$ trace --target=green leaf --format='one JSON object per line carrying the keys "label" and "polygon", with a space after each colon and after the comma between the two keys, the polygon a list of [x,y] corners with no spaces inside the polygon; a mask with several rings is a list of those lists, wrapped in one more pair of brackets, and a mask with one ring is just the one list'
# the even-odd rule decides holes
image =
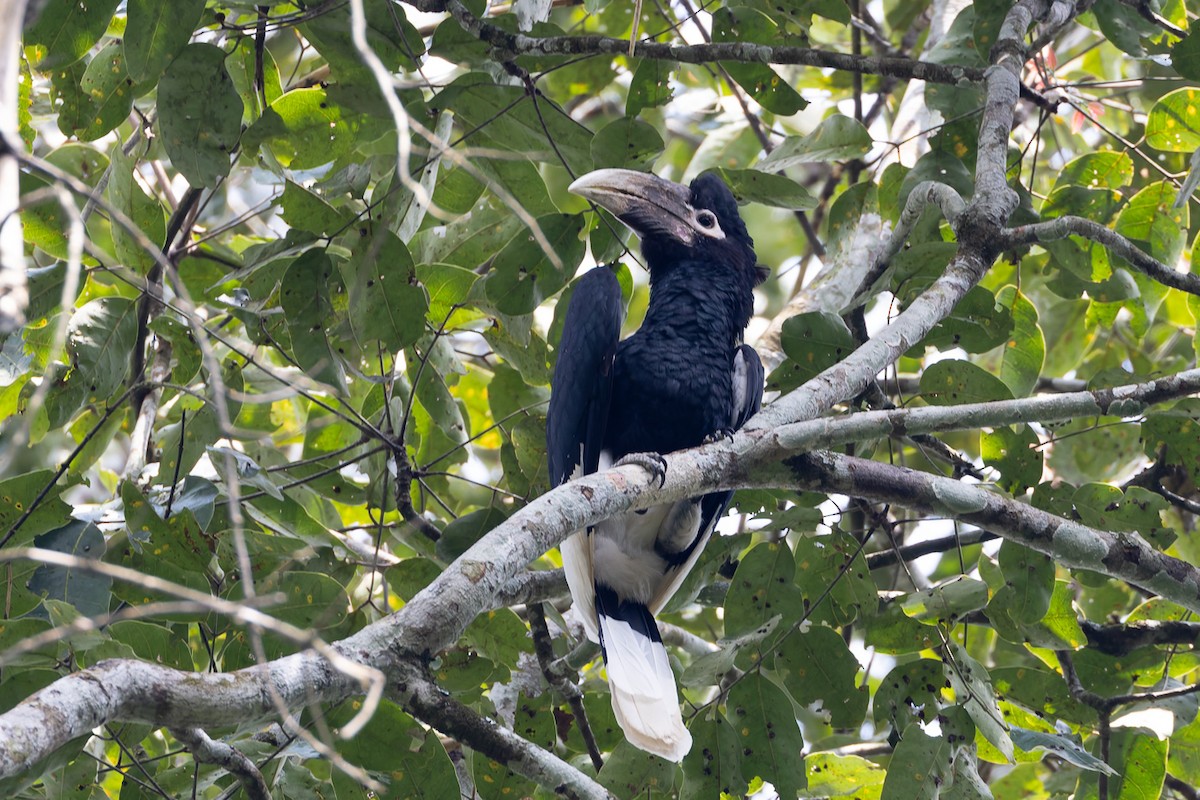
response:
{"label": "green leaf", "polygon": [[596,779],[599,783],[620,797],[656,796],[669,790],[673,782],[676,766],[666,760],[638,749],[626,741],[622,741],[607,758]]}
{"label": "green leaf", "polygon": [[693,738],[693,745],[682,764],[684,779],[679,800],[708,800],[725,795],[742,796],[747,785],[740,772],[741,756],[736,733],[728,721],[719,713],[698,714],[690,723],[689,730]]}
{"label": "green leaf", "polygon": [[[109,197],[114,206],[122,211],[132,220],[153,246],[162,248],[166,235],[166,222],[163,210],[158,200],[148,195],[135,180],[137,161],[134,157],[125,155],[122,146],[116,146],[113,150],[109,187]],[[113,244],[119,259],[128,267],[144,275],[148,273],[156,263],[156,252],[150,252],[120,225],[114,223],[112,227]]]}
{"label": "green leaf", "polygon": [[1134,165],[1132,157],[1128,153],[1116,151],[1102,151],[1086,153],[1071,160],[1061,170],[1055,180],[1054,190],[1064,187],[1077,187],[1087,189],[1120,189],[1130,184],[1134,176]]}
{"label": "green leaf", "polygon": [[[1039,714],[1051,718],[1088,726],[1095,725],[1097,718],[1096,711],[1071,697],[1062,676],[1051,669],[1040,666],[996,667],[991,670],[992,681],[997,691],[1009,700],[1015,701]],[[1016,744],[1017,738],[1014,733],[1013,739]]]}
{"label": "green leaf", "polygon": [[[112,578],[87,570],[51,565],[41,565],[34,572],[27,585],[29,590],[45,599],[58,600],[68,603],[83,617],[92,617],[108,613],[111,597]],[[72,520],[61,527],[37,536],[33,542],[33,546],[67,554],[81,559],[100,560],[105,552],[105,539],[100,530],[91,522]]]}
{"label": "green leaf", "polygon": [[108,630],[113,639],[131,647],[138,658],[148,661],[160,663],[178,669],[190,671],[194,668],[191,652],[186,641],[164,625],[156,624],[133,620],[124,620],[112,624]]}
{"label": "green leaf", "polygon": [[156,0],[130,0],[127,5],[127,22],[123,41],[124,51],[130,76],[139,84],[148,81],[151,86],[161,72],[188,42],[194,29],[199,23],[205,7],[205,0],[180,0],[170,3],[163,3]]}
{"label": "green leaf", "polygon": [[112,42],[104,47],[88,64],[78,84],[86,102],[79,110],[78,126],[70,132],[82,141],[92,141],[108,133],[126,120],[133,106],[135,88],[127,73],[120,42]]}
{"label": "green leaf", "polygon": [[726,182],[740,203],[754,202],[769,206],[791,210],[807,210],[817,207],[817,199],[802,186],[786,177],[753,169],[728,169],[719,167],[712,170]]}
{"label": "green leaf", "polygon": [[597,132],[591,143],[592,159],[596,168],[624,168],[636,170],[649,170],[664,150],[665,145],[658,131],[650,124],[635,118],[621,117],[608,124]]}
{"label": "green leaf", "polygon": [[1110,775],[1119,774],[1102,760],[1085,750],[1075,739],[1062,734],[1052,734],[1013,726],[1011,733],[1014,744],[1021,750],[1028,752],[1039,750],[1048,752],[1080,768]]}
{"label": "green leaf", "polygon": [[960,360],[945,360],[935,363],[922,373],[919,386],[921,393],[929,404],[944,406],[1012,399],[1012,393],[1002,381],[973,363]]}
{"label": "green leaf", "polygon": [[786,392],[798,387],[829,367],[838,363],[855,349],[854,338],[839,315],[826,312],[807,312],[791,317],[784,321],[781,332],[781,345],[787,359],[772,372],[767,381],[767,389]]}
{"label": "green leaf", "polygon": [[292,228],[306,231],[319,235],[334,235],[340,233],[355,222],[354,215],[336,208],[318,192],[304,187],[290,180],[286,180],[280,203],[282,208],[281,217]]}
{"label": "green leaf", "polygon": [[1193,88],[1181,88],[1159,98],[1149,112],[1146,124],[1146,143],[1155,149],[1168,152],[1190,153],[1200,147],[1200,90]]}
{"label": "green leaf", "polygon": [[330,292],[331,285],[340,288],[332,279],[336,273],[332,261],[324,250],[315,248],[307,251],[294,261],[287,271],[280,289],[280,302],[292,343],[292,352],[300,366],[312,377],[340,389],[344,389],[345,376],[342,361],[334,351],[325,330],[334,316]]}
{"label": "green leaf", "polygon": [[752,778],[756,776],[773,784],[782,797],[793,797],[807,785],[803,753],[804,742],[792,710],[792,701],[785,692],[758,672],[749,672],[729,690],[726,706],[726,716],[734,730],[742,754],[740,769],[743,775]]}
{"label": "green leaf", "polygon": [[532,312],[541,302],[559,291],[582,260],[585,250],[585,243],[581,237],[585,224],[583,217],[578,215],[555,214],[538,218],[538,225],[549,244],[549,248],[561,262],[561,267],[555,266],[547,253],[530,232],[516,236],[494,259],[491,272],[484,285],[488,299],[504,314],[519,315]]}
{"label": "green leaf", "polygon": [[824,120],[810,133],[804,136],[787,137],[782,143],[755,165],[756,169],[780,171],[803,163],[845,161],[866,155],[873,145],[873,140],[864,126],[855,119],[839,114],[834,114]]}
{"label": "green leaf", "polygon": [[671,74],[678,66],[672,62],[654,59],[642,59],[637,61],[632,75],[626,101],[626,117],[636,117],[643,109],[658,107],[670,101],[673,93],[670,83]]}
{"label": "green leaf", "polygon": [[859,674],[861,667],[839,632],[825,625],[813,625],[806,631],[802,629],[792,633],[777,647],[774,667],[782,676],[783,684],[796,702],[806,706],[819,702],[829,724],[836,729],[848,729],[860,727],[866,714],[869,696],[866,684],[859,685]]}
{"label": "green leaf", "polygon": [[503,509],[495,507],[487,507],[459,517],[446,525],[436,545],[437,556],[447,562],[454,560],[485,535],[507,519],[507,515]]}
{"label": "green leaf", "polygon": [[[425,798],[454,797],[459,790],[454,768],[436,733],[426,729],[392,702],[383,699],[363,728],[351,739],[337,741],[338,754],[351,763],[372,771],[373,776],[387,783],[381,798]],[[346,703],[328,713],[328,723],[335,729],[346,725],[361,708],[360,703]]]}
{"label": "green leaf", "polygon": [[[382,61],[386,70],[391,73],[418,67],[413,59],[423,55],[425,50],[422,36],[407,18],[403,6],[389,0],[367,0],[363,3],[365,14],[367,47]],[[349,75],[359,78],[370,76],[369,69],[352,39],[351,32],[352,20],[351,7],[347,4],[324,10],[299,25],[305,36],[329,63],[333,73],[343,80]]]}
{"label": "green leaf", "polygon": [[[737,62],[721,62],[721,67],[764,108],[773,113],[785,116],[793,114],[809,105],[805,99],[770,67],[764,64]],[[778,40],[777,26],[769,17],[753,9],[742,6],[720,8],[712,16],[712,40],[717,43],[728,42],[774,43]]]}
{"label": "green leaf", "polygon": [[[1116,231],[1129,238],[1147,244],[1149,255],[1172,267],[1179,262],[1185,247],[1189,217],[1187,206],[1175,207],[1177,188],[1172,181],[1160,181],[1142,189],[1133,196],[1117,218]],[[1124,264],[1124,259],[1119,259],[1117,263]]]}
{"label": "green leaf", "polygon": [[884,768],[865,758],[851,755],[840,755],[829,752],[816,752],[808,755],[805,760],[808,774],[808,787],[797,796],[802,800],[820,800],[844,797],[856,800],[879,800],[887,772]]}
{"label": "green leaf", "polygon": [[1008,386],[1014,397],[1027,397],[1036,386],[1045,358],[1045,339],[1038,322],[1038,311],[1027,297],[1014,286],[1006,286],[997,293],[997,302],[1010,310],[1013,323],[1012,332],[1005,347],[1000,368],[1000,377]]}
{"label": "green leaf", "polygon": [[890,724],[899,730],[905,730],[913,719],[928,719],[937,711],[942,701],[941,691],[945,681],[942,662],[927,658],[900,664],[890,671],[880,684],[873,703],[873,716],[877,725]]}
{"label": "green leaf", "polygon": [[267,111],[243,134],[242,143],[244,150],[252,153],[265,144],[280,163],[294,170],[303,170],[317,167],[346,155],[361,145],[370,128],[363,115],[348,111],[330,100],[324,88],[303,88],[287,92],[271,103]]}
{"label": "green leaf", "polygon": [[396,352],[415,343],[423,335],[429,302],[424,289],[417,280],[415,264],[403,242],[387,228],[379,228],[373,233],[360,234],[351,232],[348,236],[353,241],[351,258],[338,264],[343,282],[347,288],[349,304],[348,317],[356,339],[361,344],[380,340],[388,351]]}
{"label": "green leaf", "polygon": [[954,657],[944,664],[945,675],[954,691],[956,697],[980,732],[1011,764],[1014,754],[1013,744],[1008,733],[1008,725],[998,707],[996,695],[987,670],[956,644],[951,643],[949,647]]}
{"label": "green leaf", "polygon": [[800,611],[801,592],[794,582],[795,568],[791,550],[784,544],[769,542],[758,545],[743,557],[738,566],[725,599],[724,618],[726,636],[734,637],[753,632],[780,614],[795,616]]}
{"label": "green leaf", "polygon": [[1014,495],[1023,494],[1026,489],[1040,482],[1043,469],[1042,453],[1038,448],[1041,443],[1035,431],[1028,425],[1018,427],[1007,426],[982,431],[980,435],[980,450],[984,464],[999,471],[1001,478],[1000,486]]}
{"label": "green leaf", "polygon": [[50,0],[44,6],[35,22],[24,31],[25,53],[33,68],[45,72],[66,67],[80,60],[100,39],[107,29],[120,0],[91,0],[87,3],[76,0]]}
{"label": "green leaf", "polygon": [[902,737],[891,757],[881,796],[882,800],[937,800],[940,793],[940,786],[950,778],[955,749],[944,736],[932,737],[923,732],[919,724],[914,723],[908,725],[903,731]]}
{"label": "green leaf", "polygon": [[88,400],[103,401],[112,397],[122,385],[128,372],[130,353],[137,338],[137,320],[136,303],[126,298],[112,296],[90,301],[75,312],[68,324],[67,348],[74,366],[70,381],[84,388]]}
{"label": "green leaf", "polygon": [[1171,64],[1181,77],[1194,81],[1200,81],[1200,36],[1190,32],[1188,35],[1174,44],[1171,53]]}
{"label": "green leaf", "polygon": [[211,187],[230,173],[231,154],[238,142],[244,107],[225,65],[226,53],[215,45],[196,43],[187,46],[168,66],[159,83],[159,119],[163,143],[174,165],[193,187]]}
{"label": "green leaf", "polygon": [[694,687],[719,685],[734,669],[736,660],[742,651],[752,648],[759,652],[761,643],[774,632],[781,617],[777,616],[750,632],[734,638],[724,638],[717,642],[718,650],[698,656],[688,664],[679,679],[680,685]]}
{"label": "green leaf", "polygon": [[909,617],[928,623],[945,623],[952,624],[965,615],[982,608],[987,604],[988,588],[984,582],[962,576],[958,576],[941,584],[914,592],[900,599],[900,606]]}
{"label": "green leaf", "polygon": [[1055,585],[1055,564],[1049,557],[1006,539],[1002,544],[997,558],[1006,582],[993,595],[992,605],[1003,605],[1005,613],[1017,624],[1032,625],[1042,620],[1049,610]]}

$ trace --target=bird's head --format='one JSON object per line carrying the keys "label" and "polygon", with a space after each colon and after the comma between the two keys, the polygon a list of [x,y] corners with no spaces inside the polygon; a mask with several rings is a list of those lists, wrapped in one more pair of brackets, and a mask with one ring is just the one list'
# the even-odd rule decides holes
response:
{"label": "bird's head", "polygon": [[753,243],[740,216],[734,196],[722,179],[712,174],[702,174],[686,186],[646,173],[622,169],[600,169],[580,177],[570,185],[569,190],[608,210],[638,235],[642,243],[642,250],[653,279],[683,264],[699,261],[720,264],[738,272],[752,287],[766,278],[765,268],[757,266]]}

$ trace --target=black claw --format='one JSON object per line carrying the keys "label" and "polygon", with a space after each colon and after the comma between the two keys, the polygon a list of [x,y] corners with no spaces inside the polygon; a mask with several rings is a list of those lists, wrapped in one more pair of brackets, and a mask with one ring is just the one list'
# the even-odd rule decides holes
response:
{"label": "black claw", "polygon": [[641,453],[631,453],[621,458],[614,466],[621,466],[632,464],[640,466],[651,475],[651,482],[657,480],[661,489],[665,484],[666,471],[667,465],[663,456],[655,452],[645,452]]}
{"label": "black claw", "polygon": [[704,438],[703,444],[709,444],[723,440],[727,441],[733,438],[735,433],[732,429],[724,428],[715,431]]}

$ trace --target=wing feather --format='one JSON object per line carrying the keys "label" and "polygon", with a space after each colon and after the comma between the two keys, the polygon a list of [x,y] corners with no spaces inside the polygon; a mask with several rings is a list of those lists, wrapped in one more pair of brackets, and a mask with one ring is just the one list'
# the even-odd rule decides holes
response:
{"label": "wing feather", "polygon": [[[556,486],[581,475],[597,471],[601,461],[612,390],[613,366],[623,315],[619,283],[611,270],[602,267],[589,271],[576,284],[568,308],[558,349],[547,419],[547,446],[551,485]],[[599,641],[595,603],[592,534],[590,530],[573,533],[560,547],[569,588],[590,640]]]}

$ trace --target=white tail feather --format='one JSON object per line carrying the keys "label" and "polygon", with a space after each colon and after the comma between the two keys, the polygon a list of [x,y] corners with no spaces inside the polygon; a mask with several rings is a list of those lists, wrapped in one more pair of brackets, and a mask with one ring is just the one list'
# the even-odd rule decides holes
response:
{"label": "white tail feather", "polygon": [[600,642],[596,619],[594,582],[593,571],[592,544],[588,533],[581,531],[573,534],[561,543],[559,548],[563,563],[564,571],[576,610],[583,623],[588,639],[596,643]]}
{"label": "white tail feather", "polygon": [[682,720],[674,677],[663,645],[636,631],[626,621],[600,616],[610,689],[615,716],[629,742],[641,749],[675,762],[681,761],[691,748],[692,739]]}

